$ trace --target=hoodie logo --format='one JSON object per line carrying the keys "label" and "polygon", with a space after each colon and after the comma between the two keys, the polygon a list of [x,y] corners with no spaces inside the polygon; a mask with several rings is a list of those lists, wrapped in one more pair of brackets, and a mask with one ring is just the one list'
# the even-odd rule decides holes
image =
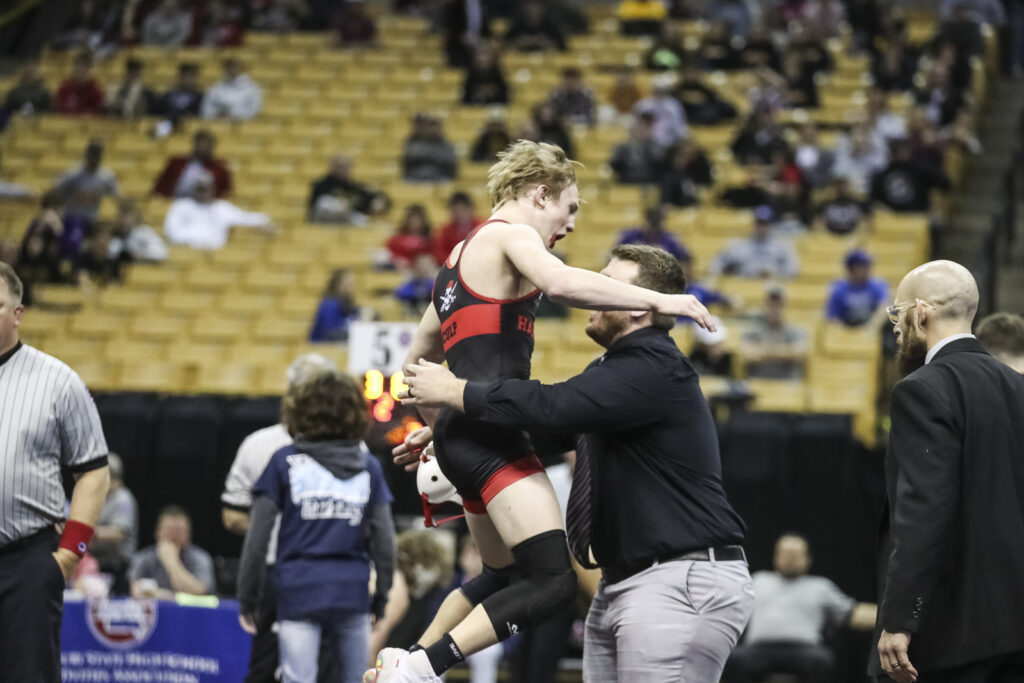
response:
{"label": "hoodie logo", "polygon": [[294,454],[286,457],[289,467],[288,476],[291,502],[299,508],[303,520],[322,520],[326,519],[347,520],[351,526],[361,525],[371,491],[371,478],[369,472],[365,470],[347,479],[338,478],[307,454]]}

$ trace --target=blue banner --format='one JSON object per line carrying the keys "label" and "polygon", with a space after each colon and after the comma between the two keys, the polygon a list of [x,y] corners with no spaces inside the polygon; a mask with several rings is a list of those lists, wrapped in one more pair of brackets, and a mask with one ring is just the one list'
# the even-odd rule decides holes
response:
{"label": "blue banner", "polygon": [[170,602],[117,598],[109,599],[65,602],[61,637],[63,681],[97,683],[238,683],[246,675],[252,638],[239,626],[237,601],[222,601],[214,607],[185,606]]}

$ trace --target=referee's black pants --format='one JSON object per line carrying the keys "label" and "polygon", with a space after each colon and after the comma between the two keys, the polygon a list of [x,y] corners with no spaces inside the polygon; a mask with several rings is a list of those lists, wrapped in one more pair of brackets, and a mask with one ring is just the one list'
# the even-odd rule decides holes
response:
{"label": "referee's black pants", "polygon": [[61,569],[52,555],[59,541],[58,533],[50,527],[42,531],[0,549],[0,683],[61,683],[60,639],[65,581]]}

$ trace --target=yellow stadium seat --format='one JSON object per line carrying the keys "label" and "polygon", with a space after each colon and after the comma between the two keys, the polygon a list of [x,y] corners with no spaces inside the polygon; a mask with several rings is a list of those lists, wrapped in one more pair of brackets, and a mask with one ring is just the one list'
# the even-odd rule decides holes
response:
{"label": "yellow stadium seat", "polygon": [[197,366],[192,386],[193,390],[202,393],[227,394],[232,395],[253,394],[257,393],[258,379],[257,373],[251,364],[245,363],[228,362]]}
{"label": "yellow stadium seat", "polygon": [[182,334],[185,324],[181,318],[154,314],[136,316],[129,324],[129,331],[133,337],[140,340],[161,341],[169,341],[179,338]]}
{"label": "yellow stadium seat", "polygon": [[248,322],[242,319],[228,318],[218,313],[212,313],[201,316],[192,320],[189,326],[189,336],[198,342],[231,343],[245,339],[248,328]]}
{"label": "yellow stadium seat", "polygon": [[226,292],[219,297],[216,302],[216,308],[221,311],[233,314],[239,317],[252,317],[270,310],[274,302],[274,297],[263,293],[251,293],[235,289]]}
{"label": "yellow stadium seat", "polygon": [[806,410],[807,404],[807,388],[804,382],[797,380],[777,380],[751,379],[746,382],[751,392],[755,396],[754,409],[761,411],[778,412],[802,412]]}
{"label": "yellow stadium seat", "polygon": [[90,391],[107,391],[121,388],[119,384],[119,363],[115,360],[104,358],[88,358],[78,360],[73,367]]}
{"label": "yellow stadium seat", "polygon": [[274,314],[257,319],[253,325],[251,335],[253,339],[260,343],[292,343],[305,339],[308,335],[311,322],[303,320],[292,320],[283,318],[275,313]]}
{"label": "yellow stadium seat", "polygon": [[121,390],[169,393],[180,392],[186,388],[186,375],[182,367],[175,363],[164,361],[132,361],[121,364],[118,382],[118,386]]}
{"label": "yellow stadium seat", "polygon": [[194,292],[186,292],[176,288],[164,292],[157,301],[158,310],[169,312],[173,314],[186,315],[200,313],[208,310],[213,306],[214,298],[213,294]]}
{"label": "yellow stadium seat", "polygon": [[123,330],[124,320],[122,316],[114,314],[106,314],[93,310],[78,312],[72,316],[69,327],[69,334],[76,339],[88,338],[105,339],[117,334]]}

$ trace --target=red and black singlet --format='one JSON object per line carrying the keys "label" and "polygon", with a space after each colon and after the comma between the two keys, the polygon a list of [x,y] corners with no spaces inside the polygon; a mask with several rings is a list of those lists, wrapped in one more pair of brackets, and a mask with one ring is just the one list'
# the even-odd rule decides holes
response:
{"label": "red and black singlet", "polygon": [[523,297],[504,300],[494,299],[477,294],[465,284],[460,273],[460,262],[472,239],[482,227],[492,223],[506,221],[490,220],[475,228],[465,240],[454,264],[447,261],[443,264],[435,281],[433,293],[433,304],[440,320],[445,357],[452,372],[464,380],[489,381],[512,378],[529,379],[534,339],[535,312],[541,295],[539,289]]}

